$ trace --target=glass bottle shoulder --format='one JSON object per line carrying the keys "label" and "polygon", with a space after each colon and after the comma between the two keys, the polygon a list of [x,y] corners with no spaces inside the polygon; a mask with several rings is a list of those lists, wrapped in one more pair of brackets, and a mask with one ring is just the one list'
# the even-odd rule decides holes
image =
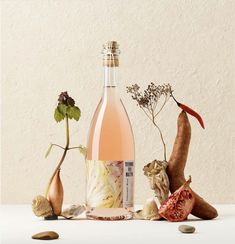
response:
{"label": "glass bottle shoulder", "polygon": [[106,88],[104,92],[103,96],[98,105],[94,115],[91,125],[88,140],[88,157],[107,157],[101,160],[113,157],[116,159],[122,159],[126,157],[125,159],[132,159],[134,156],[134,140],[131,125],[127,113],[123,104],[120,98],[117,93],[116,88]]}

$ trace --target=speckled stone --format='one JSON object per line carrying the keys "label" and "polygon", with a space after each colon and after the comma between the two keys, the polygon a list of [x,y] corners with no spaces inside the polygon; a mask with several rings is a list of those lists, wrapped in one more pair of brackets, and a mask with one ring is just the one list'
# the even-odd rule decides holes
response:
{"label": "speckled stone", "polygon": [[178,228],[180,232],[185,233],[194,233],[195,231],[195,227],[188,225],[180,225]]}

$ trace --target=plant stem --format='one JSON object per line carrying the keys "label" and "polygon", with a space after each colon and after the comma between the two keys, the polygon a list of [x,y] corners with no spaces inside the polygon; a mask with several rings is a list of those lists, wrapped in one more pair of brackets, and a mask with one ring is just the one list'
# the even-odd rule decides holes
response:
{"label": "plant stem", "polygon": [[75,149],[81,149],[83,147],[80,146],[76,146],[78,147],[72,147],[68,148],[68,150]]}
{"label": "plant stem", "polygon": [[171,96],[173,99],[177,104],[179,107],[180,104],[175,98],[173,95],[172,91],[171,94]]}
{"label": "plant stem", "polygon": [[164,150],[164,161],[166,161],[166,145],[164,141],[162,133],[160,129],[157,124],[156,124],[154,120],[152,120],[152,121],[154,125],[158,130],[163,144]]}
{"label": "plant stem", "polygon": [[54,177],[55,176],[57,172],[60,168],[66,156],[67,152],[69,148],[69,144],[70,140],[69,135],[69,124],[68,117],[67,114],[65,118],[66,124],[66,144],[64,148],[64,151],[60,160],[52,175],[50,179],[45,193],[45,197],[47,197],[49,189]]}
{"label": "plant stem", "polygon": [[154,116],[155,117],[161,112],[167,101],[167,97],[165,97],[165,99],[163,103],[163,104],[159,110]]}
{"label": "plant stem", "polygon": [[52,146],[56,146],[64,150],[65,148],[57,144],[51,144]]}
{"label": "plant stem", "polygon": [[69,124],[68,117],[66,114],[66,147],[64,147],[68,149],[70,140],[69,135]]}
{"label": "plant stem", "polygon": [[152,121],[152,120],[149,114],[145,111],[143,107],[141,107],[141,108],[147,117]]}
{"label": "plant stem", "polygon": [[163,137],[161,130],[158,126],[155,121],[155,117],[153,111],[149,110],[149,112],[152,116],[152,119],[150,116],[143,108],[141,108],[149,119],[151,120],[154,125],[158,130],[163,144],[164,152],[164,159],[166,162],[166,145],[164,140]]}

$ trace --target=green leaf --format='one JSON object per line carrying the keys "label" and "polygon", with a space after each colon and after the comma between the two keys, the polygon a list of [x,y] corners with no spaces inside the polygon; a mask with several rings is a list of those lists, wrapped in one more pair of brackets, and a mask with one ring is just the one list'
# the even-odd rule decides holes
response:
{"label": "green leaf", "polygon": [[53,146],[51,143],[45,155],[45,158],[47,158],[50,153]]}
{"label": "green leaf", "polygon": [[79,120],[81,113],[80,109],[76,106],[74,106],[72,107],[73,111],[73,117],[77,122]]}
{"label": "green leaf", "polygon": [[59,104],[57,107],[60,113],[64,115],[65,116],[66,116],[67,108],[68,107],[64,104]]}
{"label": "green leaf", "polygon": [[86,158],[87,152],[87,148],[81,145],[80,144],[79,149],[80,153]]}
{"label": "green leaf", "polygon": [[58,105],[57,108],[56,108],[54,113],[54,117],[56,121],[57,122],[58,122],[62,121],[65,117],[66,116],[62,114],[58,108]]}
{"label": "green leaf", "polygon": [[69,119],[72,119],[73,117],[73,109],[72,108],[74,107],[68,106],[67,109],[67,114]]}
{"label": "green leaf", "polygon": [[68,106],[67,109],[67,114],[70,120],[71,119],[75,119],[77,121],[79,120],[80,116],[81,113],[79,108],[76,106],[70,107],[72,106]]}

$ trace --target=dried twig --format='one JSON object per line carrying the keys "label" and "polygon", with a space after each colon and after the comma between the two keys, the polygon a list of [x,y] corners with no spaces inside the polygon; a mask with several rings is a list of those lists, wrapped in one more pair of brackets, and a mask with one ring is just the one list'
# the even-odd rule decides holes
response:
{"label": "dried twig", "polygon": [[[159,113],[160,113],[167,102],[171,95],[172,91],[170,84],[156,85],[152,82],[151,82],[146,89],[142,92],[137,84],[127,87],[127,92],[131,94],[132,95],[132,99],[136,101],[138,106],[142,109],[146,116],[152,121],[153,125],[157,128],[160,135],[164,150],[164,159],[166,162],[166,147],[161,130],[157,124],[156,122],[156,118]],[[161,103],[162,103],[161,106],[157,106]],[[163,102],[161,102],[161,101],[163,97]]]}

